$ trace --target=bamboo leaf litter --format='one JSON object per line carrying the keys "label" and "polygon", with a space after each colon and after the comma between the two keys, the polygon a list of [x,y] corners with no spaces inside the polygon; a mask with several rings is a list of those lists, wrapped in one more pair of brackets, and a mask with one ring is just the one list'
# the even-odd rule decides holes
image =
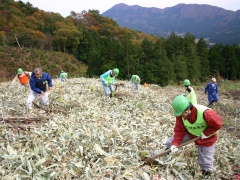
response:
{"label": "bamboo leaf litter", "polygon": [[[172,115],[172,109],[168,102],[175,95],[182,91],[173,87],[159,88],[161,87],[147,88],[140,86],[138,93],[128,88],[120,88],[113,98],[109,98],[104,96],[101,82],[96,79],[77,78],[75,79],[69,79],[65,84],[54,80],[55,89],[50,95],[50,108],[54,108],[62,111],[51,111],[47,112],[35,108],[32,113],[28,114],[25,113],[23,104],[28,94],[24,91],[20,89],[18,93],[10,92],[4,90],[10,83],[2,83],[0,87],[1,97],[1,117],[10,118],[16,115],[26,118],[31,117],[35,117],[39,120],[28,122],[34,127],[29,130],[23,130],[14,133],[12,125],[6,126],[1,122],[1,135],[0,140],[1,150],[0,175],[1,179],[19,179],[23,178],[38,179],[118,179],[152,179],[157,175],[163,179],[195,179],[200,177],[200,168],[197,161],[197,149],[193,144],[181,149],[179,154],[174,155],[170,154],[157,159],[158,164],[151,166],[147,165],[143,165],[143,159],[154,155],[164,150],[166,138],[172,136],[175,119]],[[225,131],[220,132],[220,136],[217,145],[215,160],[216,169],[215,174],[215,178],[228,177],[235,172],[233,168],[239,166],[236,159],[240,159],[239,148],[240,150],[240,143],[238,138],[229,137]],[[9,144],[7,141],[7,136],[9,139]]]}

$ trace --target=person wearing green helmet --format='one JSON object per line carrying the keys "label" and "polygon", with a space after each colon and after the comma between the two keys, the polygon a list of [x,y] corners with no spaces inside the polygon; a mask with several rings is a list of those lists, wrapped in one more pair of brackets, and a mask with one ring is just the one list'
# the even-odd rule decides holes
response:
{"label": "person wearing green helmet", "polygon": [[131,79],[130,80],[130,87],[133,89],[138,90],[138,85],[140,84],[140,80],[141,81],[139,76],[137,75],[132,75]]}
{"label": "person wearing green helmet", "polygon": [[222,126],[222,119],[216,112],[209,108],[205,106],[196,104],[192,104],[189,99],[182,95],[177,95],[172,102],[173,112],[176,117],[176,121],[174,129],[174,136],[168,139],[166,143],[167,148],[171,149],[172,153],[176,153],[179,149],[177,147],[181,144],[197,137],[202,137],[194,143],[198,146],[198,160],[201,167],[203,176],[207,175],[211,175],[214,168],[213,162],[215,149],[215,144],[217,140],[217,132]]}
{"label": "person wearing green helmet", "polygon": [[47,73],[46,72],[42,72],[42,68],[38,67],[34,69],[30,78],[30,84],[31,90],[26,101],[26,109],[28,113],[32,108],[31,107],[33,102],[39,98],[42,106],[45,108],[46,107],[49,105],[49,100],[48,98],[49,90],[51,90],[53,85],[51,76]]}
{"label": "person wearing green helmet", "polygon": [[62,70],[61,69],[60,78],[59,76],[60,81],[66,81],[67,79],[68,74],[66,73]]}
{"label": "person wearing green helmet", "polygon": [[186,88],[185,93],[185,97],[187,97],[192,104],[197,104],[197,99],[196,94],[193,88],[191,87],[190,86],[190,81],[187,79],[185,79],[183,84]]}
{"label": "person wearing green helmet", "polygon": [[[115,82],[115,77],[118,76],[119,72],[119,69],[117,68],[112,69],[114,70],[110,70],[101,75],[100,78],[101,79],[104,90],[104,92],[106,96],[110,96],[111,99],[113,91],[112,84],[116,83]],[[108,88],[110,90],[110,94],[108,90]]]}
{"label": "person wearing green helmet", "polygon": [[14,78],[11,84],[12,87],[15,83],[16,82],[18,82],[18,86],[19,88],[21,84],[22,85],[30,89],[29,80],[30,75],[31,77],[31,72],[25,71],[24,72],[22,68],[18,68],[17,73],[17,74]]}

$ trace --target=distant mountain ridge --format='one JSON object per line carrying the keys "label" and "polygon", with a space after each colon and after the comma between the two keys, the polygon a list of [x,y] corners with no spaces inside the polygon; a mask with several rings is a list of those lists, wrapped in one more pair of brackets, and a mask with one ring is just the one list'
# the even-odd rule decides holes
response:
{"label": "distant mountain ridge", "polygon": [[121,3],[114,6],[101,15],[111,18],[117,22],[120,26],[129,28],[145,32],[145,33],[154,34],[158,36],[168,36],[170,33],[175,32],[180,35],[188,32],[195,35],[196,38],[204,37],[205,38],[209,38],[209,42],[229,44],[236,43],[240,44],[240,10],[236,11],[225,10],[225,9],[214,6],[209,5],[189,4],[179,4],[175,6],[162,9],[156,8],[154,7],[150,8],[142,7],[137,5],[129,6],[125,4]]}

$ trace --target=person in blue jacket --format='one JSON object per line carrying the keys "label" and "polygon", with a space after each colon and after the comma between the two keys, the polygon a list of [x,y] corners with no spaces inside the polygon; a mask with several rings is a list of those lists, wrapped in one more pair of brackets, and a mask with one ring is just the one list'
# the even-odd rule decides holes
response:
{"label": "person in blue jacket", "polygon": [[207,93],[208,95],[209,106],[210,105],[212,105],[214,101],[215,102],[218,102],[218,86],[216,82],[216,80],[217,79],[213,78],[212,77],[211,82],[208,83],[205,88],[204,93]]}
{"label": "person in blue jacket", "polygon": [[[41,96],[40,99],[41,104],[44,106],[48,105],[48,92],[46,91],[49,89],[50,91],[52,88],[52,79],[50,75],[45,72],[44,71],[43,73],[41,68],[35,68],[35,69],[30,78],[30,86],[31,90],[28,97],[26,101],[26,107],[28,111],[31,108],[32,104],[32,103],[39,95]],[[47,84],[48,86],[48,88],[47,90]]]}
{"label": "person in blue jacket", "polygon": [[[112,70],[110,70],[101,75],[100,78],[101,79],[104,90],[105,95],[108,96],[112,97],[113,87],[112,89],[112,84],[114,84],[115,76],[118,76],[119,72],[119,69],[115,68]],[[108,92],[108,88],[110,89],[110,93]]]}

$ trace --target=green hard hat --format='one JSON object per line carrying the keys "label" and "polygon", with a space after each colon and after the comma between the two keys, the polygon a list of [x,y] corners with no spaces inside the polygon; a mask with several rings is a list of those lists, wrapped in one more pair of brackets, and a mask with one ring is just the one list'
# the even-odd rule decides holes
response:
{"label": "green hard hat", "polygon": [[182,95],[177,95],[179,96],[175,97],[172,103],[172,106],[174,110],[174,116],[179,116],[187,109],[189,105],[189,101],[186,97]]}
{"label": "green hard hat", "polygon": [[19,68],[18,70],[18,74],[21,74],[23,72],[22,68]]}
{"label": "green hard hat", "polygon": [[187,79],[185,79],[184,82],[184,86],[189,86],[190,85],[190,81]]}
{"label": "green hard hat", "polygon": [[118,76],[119,73],[119,69],[118,68],[114,68],[113,71],[116,77],[117,76]]}

